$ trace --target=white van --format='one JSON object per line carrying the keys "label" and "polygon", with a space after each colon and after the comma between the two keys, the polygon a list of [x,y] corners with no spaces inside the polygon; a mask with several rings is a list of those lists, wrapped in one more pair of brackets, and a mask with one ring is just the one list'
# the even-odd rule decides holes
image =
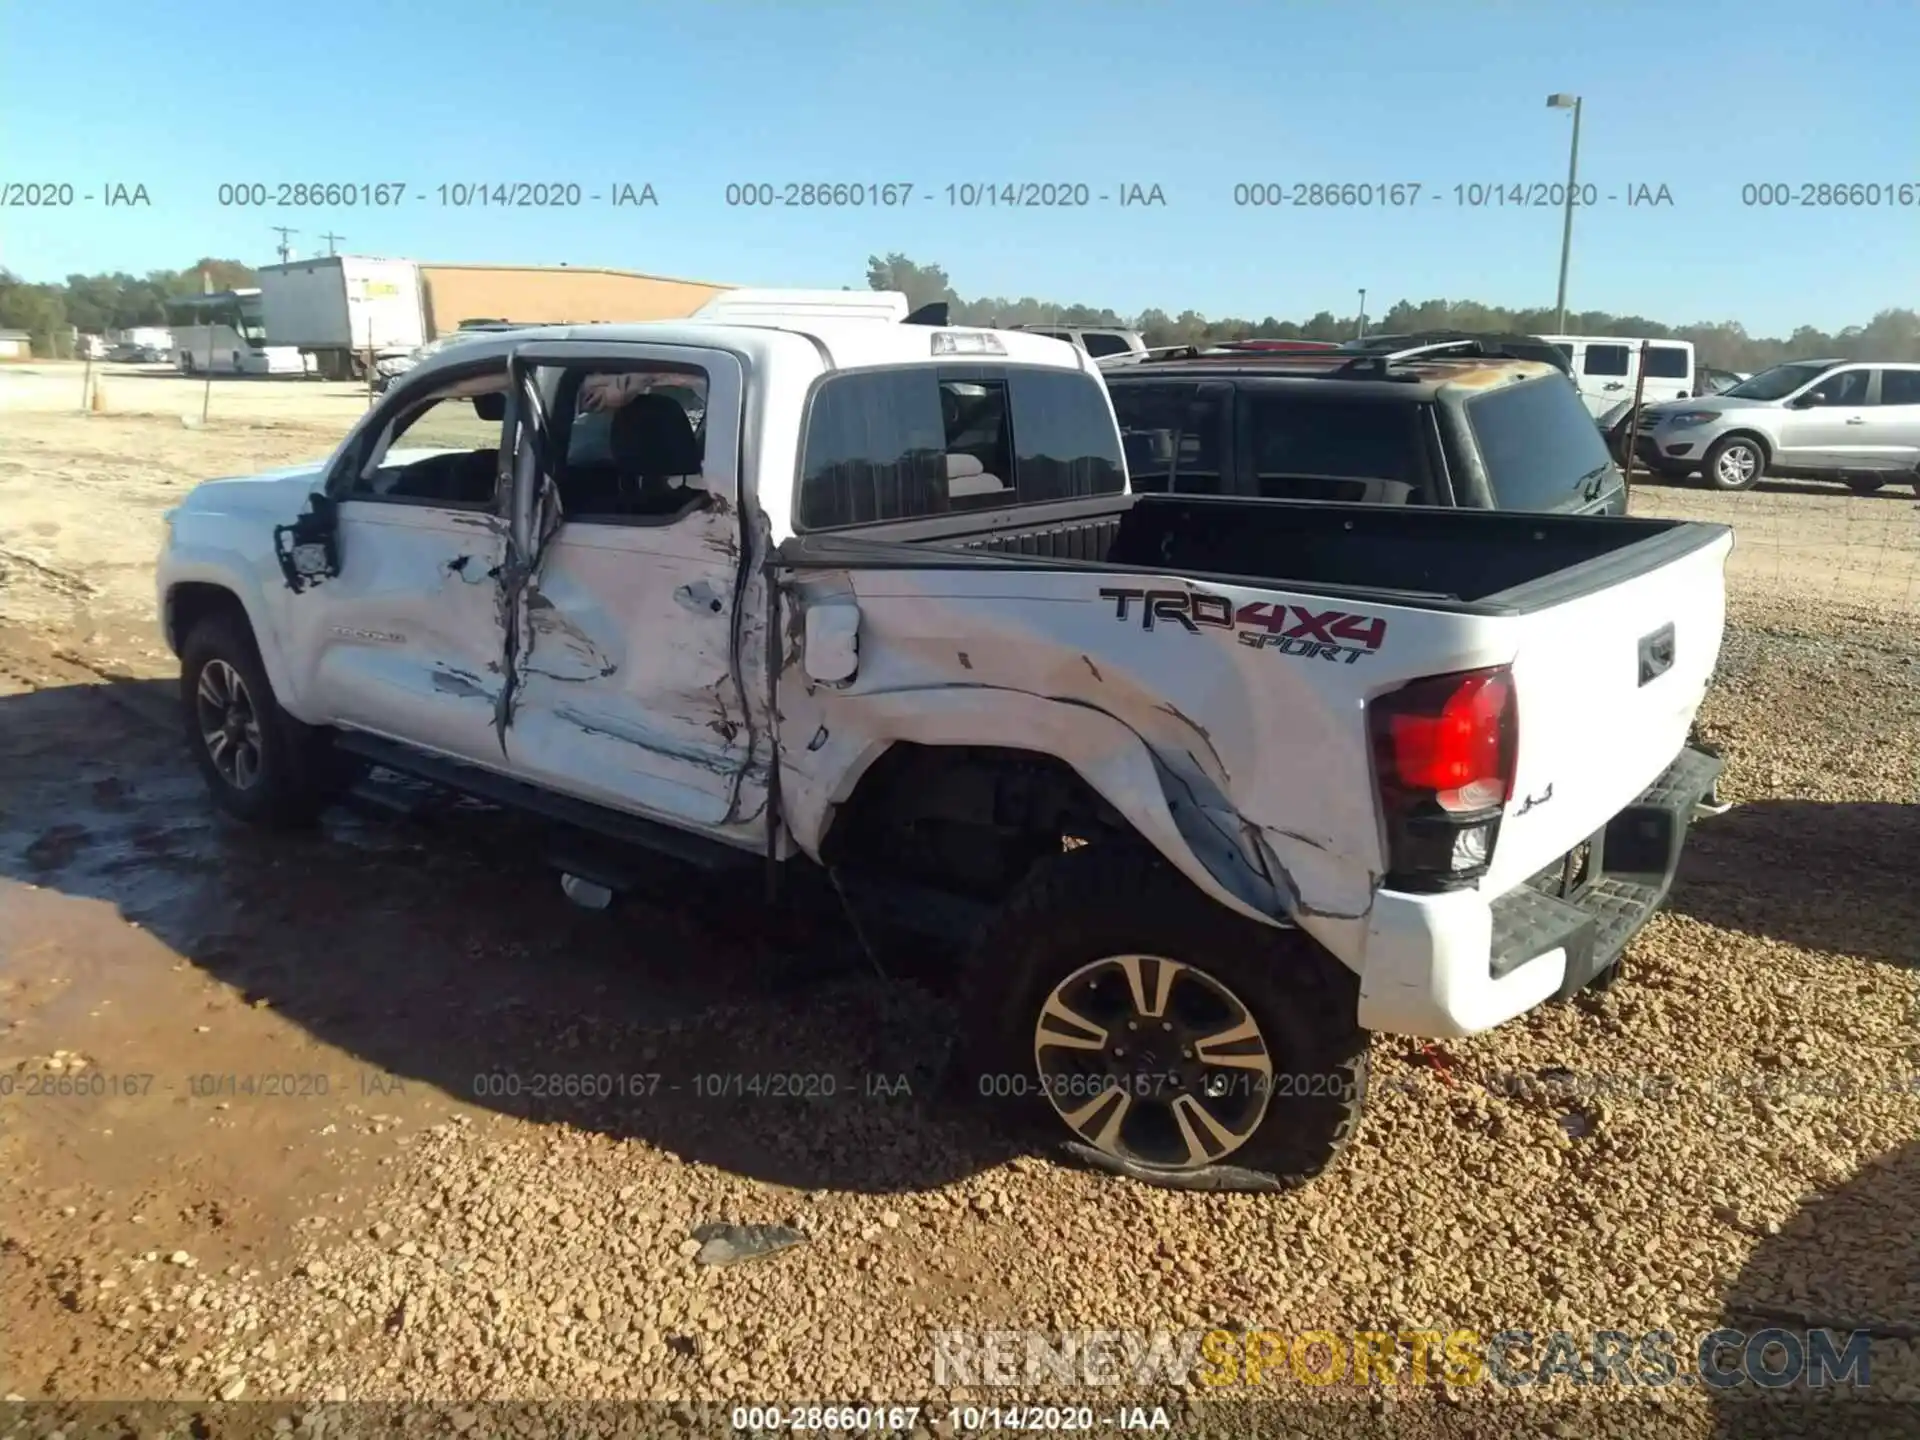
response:
{"label": "white van", "polygon": [[1598,419],[1633,400],[1643,343],[1647,360],[1642,404],[1693,397],[1697,381],[1693,343],[1679,340],[1656,340],[1633,337],[1548,335],[1540,337],[1563,351],[1571,365],[1571,376],[1589,411]]}

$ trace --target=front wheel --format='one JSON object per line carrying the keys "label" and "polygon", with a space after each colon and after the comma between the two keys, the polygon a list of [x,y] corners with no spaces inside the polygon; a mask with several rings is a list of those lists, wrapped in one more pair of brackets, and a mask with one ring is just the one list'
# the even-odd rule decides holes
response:
{"label": "front wheel", "polygon": [[181,647],[181,688],[187,741],[215,803],[236,817],[255,824],[285,827],[309,823],[350,778],[350,768],[322,732],[313,731],[280,709],[249,628],[238,615],[216,612],[195,624]]}
{"label": "front wheel", "polygon": [[1764,477],[1767,457],[1758,442],[1744,436],[1732,436],[1722,439],[1709,449],[1703,461],[1703,476],[1709,486],[1722,491],[1742,491],[1750,489]]}
{"label": "front wheel", "polygon": [[1268,1190],[1298,1187],[1322,1172],[1348,1144],[1363,1108],[1367,1081],[1367,1034],[1356,1023],[1356,979],[1300,931],[1266,927],[1228,912],[1152,853],[1132,846],[1095,844],[1051,857],[1036,867],[974,944],[962,998],[969,1071],[981,1101],[1098,1167],[1171,1189]]}

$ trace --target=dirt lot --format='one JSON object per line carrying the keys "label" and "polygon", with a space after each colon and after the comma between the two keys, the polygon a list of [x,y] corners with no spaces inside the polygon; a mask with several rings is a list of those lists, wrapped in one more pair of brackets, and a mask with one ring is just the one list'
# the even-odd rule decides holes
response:
{"label": "dirt lot", "polygon": [[[1642,1330],[1874,1328],[1873,1392],[1920,1403],[1919,906],[1910,879],[1920,844],[1920,508],[1906,488],[1866,499],[1807,485],[1732,496],[1648,487],[1635,509],[1734,523],[1732,625],[1703,730],[1728,753],[1730,813],[1699,828],[1670,907],[1632,946],[1625,981],[1604,994],[1432,1051],[1377,1041],[1373,1108],[1344,1164],[1288,1198],[1170,1195],[1011,1153],[986,1116],[934,1101],[925,1031],[946,1023],[936,995],[829,965],[844,946],[669,875],[655,898],[602,918],[567,907],[504,816],[444,806],[407,820],[345,812],[314,837],[264,838],[216,820],[186,759],[149,587],[161,513],[195,481],[324,454],[365,402],[352,388],[293,382],[216,382],[204,427],[199,383],[110,373],[104,414],[80,415],[78,367],[0,368],[0,1314],[0,1390],[14,1397],[901,1400],[935,1396],[928,1333],[937,1329]],[[696,1264],[688,1230],[707,1221],[786,1223],[807,1237],[787,1253],[729,1269]],[[834,1094],[801,1100],[705,1095],[696,1077],[742,1069],[836,1076]],[[651,1094],[541,1095],[543,1075],[663,1076]],[[806,985],[780,978],[817,950]]]}

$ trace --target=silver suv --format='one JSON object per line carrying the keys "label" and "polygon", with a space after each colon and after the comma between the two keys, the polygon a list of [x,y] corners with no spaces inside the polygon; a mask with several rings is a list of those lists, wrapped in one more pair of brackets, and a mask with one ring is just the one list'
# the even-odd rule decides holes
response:
{"label": "silver suv", "polygon": [[1835,480],[1864,495],[1891,483],[1913,483],[1920,494],[1920,364],[1819,359],[1788,362],[1763,371],[1721,393],[1643,407],[1635,453],[1652,471],[1677,481],[1699,471],[1708,487],[1730,491],[1747,490],[1767,476]]}

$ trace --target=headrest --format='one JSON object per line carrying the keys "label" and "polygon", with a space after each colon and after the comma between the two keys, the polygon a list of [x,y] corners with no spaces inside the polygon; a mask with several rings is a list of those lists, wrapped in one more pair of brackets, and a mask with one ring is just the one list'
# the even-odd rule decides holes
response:
{"label": "headrest", "polygon": [[613,413],[608,442],[615,463],[622,468],[646,476],[684,476],[698,474],[702,468],[701,450],[685,411],[678,402],[664,395],[640,394]]}

